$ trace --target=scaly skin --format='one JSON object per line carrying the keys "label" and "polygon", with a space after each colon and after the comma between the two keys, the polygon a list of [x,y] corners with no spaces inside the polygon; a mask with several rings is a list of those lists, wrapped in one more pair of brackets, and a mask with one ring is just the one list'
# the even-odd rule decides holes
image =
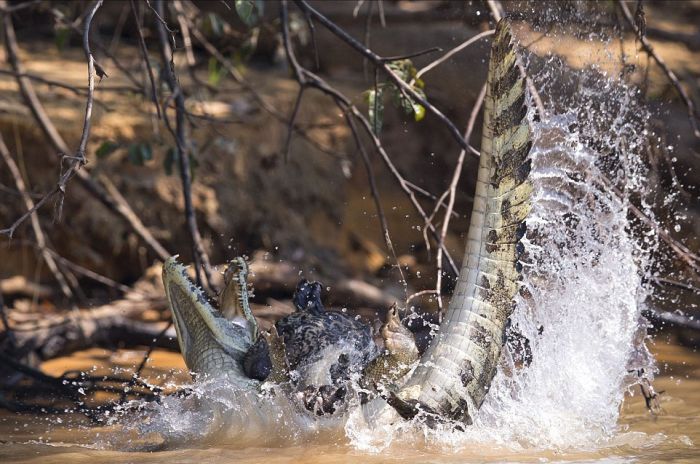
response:
{"label": "scaly skin", "polygon": [[527,117],[527,102],[525,81],[517,64],[518,58],[507,22],[501,21],[498,25],[491,53],[484,113],[484,126],[477,184],[463,264],[455,291],[440,329],[408,382],[388,401],[403,417],[412,417],[420,411],[436,418],[471,423],[473,413],[481,406],[494,377],[504,341],[506,325],[513,308],[513,299],[518,289],[520,264],[518,260],[523,249],[520,241],[526,230],[525,219],[531,208],[530,197],[533,189],[528,179],[530,168],[531,129]]}
{"label": "scaly skin", "polygon": [[229,320],[233,320],[237,318],[244,318],[248,323],[250,330],[251,339],[255,342],[258,336],[258,326],[249,304],[249,295],[247,278],[249,270],[245,259],[241,257],[237,257],[232,260],[229,265],[224,274],[224,288],[221,293],[219,299],[219,308],[223,317]]}
{"label": "scaly skin", "polygon": [[171,309],[181,351],[188,367],[195,374],[211,376],[227,375],[235,385],[252,386],[258,383],[245,376],[241,366],[242,359],[253,342],[249,325],[246,319],[230,321],[223,317],[220,312],[211,306],[204,294],[187,276],[185,267],[178,263],[175,257],[171,257],[163,264],[163,279],[166,295]]}
{"label": "scaly skin", "polygon": [[269,332],[263,332],[262,335],[265,339],[269,348],[268,351],[271,362],[271,372],[265,381],[279,384],[287,382],[290,380],[290,371],[283,338],[278,334],[276,326],[273,324]]}
{"label": "scaly skin", "polygon": [[395,383],[403,378],[410,370],[419,358],[419,353],[412,333],[402,324],[396,307],[394,305],[387,313],[387,319],[381,330],[381,334],[384,342],[384,351],[369,363],[363,372],[361,383],[364,388],[375,391],[385,390],[393,388]]}

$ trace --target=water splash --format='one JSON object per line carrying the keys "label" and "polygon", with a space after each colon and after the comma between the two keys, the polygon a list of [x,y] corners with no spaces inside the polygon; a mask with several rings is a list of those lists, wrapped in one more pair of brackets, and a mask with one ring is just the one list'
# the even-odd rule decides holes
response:
{"label": "water splash", "polygon": [[[649,113],[635,101],[636,90],[591,70],[578,76],[592,88],[578,88],[580,101],[570,109],[533,121],[532,180],[534,188],[534,206],[526,222],[523,288],[510,321],[524,343],[509,345],[489,393],[472,426],[460,431],[449,425],[432,430],[416,425],[408,442],[422,436],[428,444],[456,449],[485,444],[511,449],[575,449],[605,446],[620,431],[618,424],[620,406],[626,390],[640,380],[636,373],[641,369],[651,376],[654,361],[645,346],[646,328],[642,313],[648,293],[642,282],[651,269],[651,255],[657,240],[652,234],[639,235],[633,224],[629,201],[645,196],[645,169],[640,152],[645,145],[644,122]],[[396,419],[367,423],[353,416],[345,429],[354,445],[366,450],[379,450],[396,441],[406,441],[406,425],[387,425]],[[584,105],[585,98],[601,100],[601,89],[607,103]]]}
{"label": "water splash", "polygon": [[[641,285],[646,265],[646,254],[632,235],[628,220],[628,199],[619,196],[609,187],[617,184],[618,176],[636,176],[627,183],[642,181],[637,176],[641,169],[628,159],[621,161],[621,169],[612,176],[601,167],[601,154],[588,147],[576,128],[585,123],[572,113],[552,117],[536,126],[533,160],[534,208],[527,221],[529,233],[526,242],[527,265],[524,272],[525,291],[520,295],[511,321],[528,341],[532,360],[526,368],[500,369],[489,396],[478,416],[476,426],[500,442],[516,441],[528,446],[564,448],[591,444],[611,436],[617,429],[617,421],[641,317],[641,312],[646,293]],[[605,137],[618,137],[613,132]]]}

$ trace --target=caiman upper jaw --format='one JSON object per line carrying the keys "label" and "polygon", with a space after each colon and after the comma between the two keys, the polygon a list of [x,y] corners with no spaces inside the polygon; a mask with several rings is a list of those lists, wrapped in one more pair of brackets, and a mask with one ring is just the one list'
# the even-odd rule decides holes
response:
{"label": "caiman upper jaw", "polygon": [[242,359],[252,342],[249,328],[227,320],[208,302],[204,292],[188,278],[185,267],[178,263],[175,257],[170,257],[163,265],[163,282],[178,337],[178,342],[188,368],[195,373],[214,376],[225,374],[234,379],[249,381],[243,372],[241,365]]}

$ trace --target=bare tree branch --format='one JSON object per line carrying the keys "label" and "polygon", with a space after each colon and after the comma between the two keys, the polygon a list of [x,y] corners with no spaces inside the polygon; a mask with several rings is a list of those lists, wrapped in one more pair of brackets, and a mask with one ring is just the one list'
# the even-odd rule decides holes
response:
{"label": "bare tree branch", "polygon": [[197,224],[192,198],[191,185],[191,168],[189,147],[185,117],[185,97],[176,77],[172,49],[168,39],[164,8],[162,0],[157,0],[155,4],[155,13],[157,18],[155,22],[159,37],[162,62],[165,69],[166,80],[171,91],[176,105],[176,127],[174,132],[170,126],[164,106],[164,119],[176,142],[185,207],[185,213],[187,226],[192,242],[197,282],[200,286],[204,286],[201,274],[203,270],[208,288],[214,290],[211,274],[211,268],[208,256],[205,251]]}
{"label": "bare tree branch", "polygon": [[[254,86],[250,84],[236,68],[233,63],[229,60],[210,43],[202,33],[198,30],[187,16],[182,17],[187,23],[193,36],[205,49],[213,57],[227,70],[235,82],[248,92],[262,109],[273,117],[282,124],[288,125],[288,117],[279,111],[267,102]],[[309,136],[305,129],[298,124],[293,124],[294,131],[305,139],[317,150],[335,158],[347,159],[347,156],[343,154],[339,155],[333,150],[323,146]],[[192,3],[188,3],[193,8],[197,8]]]}
{"label": "bare tree branch", "polygon": [[131,9],[133,13],[134,21],[136,26],[140,49],[145,63],[151,86],[151,99],[155,107],[159,119],[161,119],[161,115],[160,106],[158,102],[156,82],[145,42],[143,35],[136,5],[134,0],[130,0]]}
{"label": "bare tree branch", "polygon": [[[96,63],[90,48],[90,42],[89,38],[91,25],[93,19],[97,11],[103,3],[103,0],[97,0],[85,19],[83,37],[83,46],[88,64],[88,91],[83,129],[76,154],[80,158],[80,162],[85,165],[86,161],[86,147],[90,132],[91,124],[92,109],[94,98],[94,92],[96,69],[98,73],[100,68]],[[101,79],[103,73],[101,71]]]}
{"label": "bare tree branch", "polygon": [[416,74],[414,81],[421,78],[421,77],[453,56],[482,38],[490,36],[494,34],[496,30],[489,30],[480,33],[458,45],[437,59],[420,69]]}
{"label": "bare tree branch", "polygon": [[[428,219],[424,209],[415,196],[414,190],[400,173],[385,150],[368,120],[346,96],[325,82],[322,78],[301,66],[298,62],[291,46],[288,35],[285,31],[285,21],[283,21],[283,40],[290,64],[300,85],[314,88],[331,97],[342,112],[351,115],[359,122],[374,145],[381,158],[408,197],[416,210],[425,222],[435,240],[439,242],[439,236],[435,227]],[[443,244],[443,251],[455,276],[458,272],[455,263]],[[282,1],[282,18],[288,18],[285,13],[286,2]]]}

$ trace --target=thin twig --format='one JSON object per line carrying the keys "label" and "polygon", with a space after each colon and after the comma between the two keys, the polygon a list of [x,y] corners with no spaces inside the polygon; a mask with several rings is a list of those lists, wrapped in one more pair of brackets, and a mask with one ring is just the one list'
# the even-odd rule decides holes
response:
{"label": "thin twig", "polygon": [[694,133],[695,137],[700,138],[700,130],[697,121],[698,116],[694,102],[683,87],[675,74],[661,57],[654,49],[652,45],[640,29],[627,6],[622,0],[618,0],[617,3],[623,14],[629,26],[631,27],[646,53],[653,58],[665,74],[677,92],[687,109],[688,118]]}
{"label": "thin twig", "polygon": [[[437,196],[417,185],[407,180],[406,181],[407,186],[416,192],[431,200],[436,201],[436,208],[444,206],[444,201],[439,199]],[[453,210],[452,215],[455,218],[459,218],[461,215]]]}
{"label": "thin twig", "polygon": [[287,162],[289,158],[289,153],[291,144],[292,136],[294,132],[294,125],[296,120],[305,88],[303,85],[301,85],[298,92],[293,108],[292,112],[289,119],[287,135],[284,150],[284,158]]}
{"label": "thin twig", "polygon": [[155,8],[151,5],[150,0],[144,0],[149,8],[154,14],[160,25],[164,28],[170,33],[173,38],[176,31],[172,29],[168,26],[167,21],[164,19],[165,15],[164,11],[161,7],[159,10],[157,3]]}
{"label": "thin twig", "polygon": [[[5,47],[9,63],[16,74],[16,79],[22,95],[39,126],[60,158],[71,151],[48,116],[35,91],[30,79],[24,76],[26,74],[22,63],[19,58],[19,49],[10,14],[3,16],[3,21],[5,36]],[[163,260],[167,259],[170,255],[150,233],[126,201],[121,202],[110,197],[90,176],[86,171],[81,169],[77,171],[69,170],[64,175],[77,175],[78,180],[85,189],[102,203],[109,210],[122,218],[151,249]],[[17,227],[32,214],[41,207],[58,192],[58,185],[36,203],[34,208],[15,222],[11,227],[0,231],[0,233],[11,237]],[[5,2],[0,2],[1,7]]]}
{"label": "thin twig", "polygon": [[[415,196],[413,189],[409,187],[406,180],[400,173],[385,150],[367,118],[359,110],[346,96],[331,86],[318,76],[299,64],[294,54],[289,40],[285,40],[285,49],[288,54],[288,59],[298,82],[302,85],[314,88],[331,97],[341,111],[352,115],[361,125],[374,145],[381,158],[410,200],[412,204],[423,220],[428,220],[424,209]],[[457,276],[457,268],[448,251],[442,246],[453,273]],[[283,38],[285,35],[285,26],[286,10],[286,1],[282,1],[282,22]],[[434,239],[438,242],[439,236],[436,229],[432,223],[428,223],[428,227]]]}
{"label": "thin twig", "polygon": [[667,324],[691,330],[700,331],[700,320],[696,319],[674,312],[661,311],[650,309],[645,309],[642,313],[644,317],[655,323],[656,326],[663,326]]}
{"label": "thin twig", "polygon": [[[74,94],[82,96],[87,95],[88,89],[84,87],[80,87],[69,84],[65,82],[49,79],[39,75],[31,73],[17,73],[11,70],[0,69],[0,74],[13,76],[14,77],[25,77],[37,82],[43,83],[51,87],[56,87],[68,90]],[[143,93],[142,89],[135,87],[114,85],[116,86],[101,86],[95,89],[95,91],[106,92],[128,92],[140,94]]]}
{"label": "thin twig", "polygon": [[[139,290],[120,283],[96,272],[79,265],[62,256],[54,250],[47,246],[44,249],[49,253],[59,262],[64,266],[79,274],[110,287],[118,290],[124,293],[132,293],[139,294],[143,296],[149,296],[149,295]],[[19,244],[27,245],[39,250],[39,246],[37,243],[30,240],[20,240]]]}
{"label": "thin twig", "polygon": [[173,324],[173,319],[171,319],[161,332],[156,335],[146,351],[142,360],[129,381],[128,385],[122,391],[119,402],[122,403],[125,401],[130,390],[139,382],[143,384],[143,382],[140,378],[141,373],[145,367],[147,362],[155,348],[158,342],[167,332]]}
{"label": "thin twig", "polygon": [[[374,132],[370,123],[358,108],[344,95],[326,83],[323,79],[307,70],[303,71],[308,80],[309,85],[332,97],[336,103],[342,103],[340,109],[343,111],[350,111],[355,118],[361,125],[374,145],[381,158],[401,188],[408,197],[415,209],[424,221],[428,220],[424,209],[415,196],[413,189],[399,171],[384,148],[381,142]],[[458,273],[457,268],[448,250],[445,249],[443,244],[443,250],[454,275]],[[436,243],[439,238],[437,231],[432,223],[428,223],[428,228]]]}
{"label": "thin twig", "polygon": [[[672,237],[669,233],[662,229],[656,222],[651,219],[642,211],[636,206],[629,201],[627,205],[629,209],[634,215],[651,229],[654,230],[661,240],[667,244],[676,254],[680,258],[691,268],[700,275],[700,255],[693,253],[690,249],[680,242]],[[615,194],[619,198],[624,198],[624,194],[605,176],[600,176],[598,181],[602,186]]]}
{"label": "thin twig", "polygon": [[[52,255],[47,251],[46,242],[46,238],[37,216],[32,214],[30,220],[37,244],[37,247],[44,261],[56,279],[64,296],[70,300],[73,298],[73,294],[64,276],[58,267]],[[12,157],[7,147],[1,134],[0,135],[0,157],[2,157],[6,166],[14,179],[16,187],[21,194],[24,203],[27,210],[31,212],[34,207],[34,203],[29,194],[19,168]]]}
{"label": "thin twig", "polygon": [[414,80],[420,79],[425,74],[464,49],[472,44],[485,37],[492,36],[495,32],[495,30],[489,30],[480,33],[458,45],[437,59],[420,69],[416,74]]}
{"label": "thin twig", "polygon": [[382,60],[386,62],[396,61],[413,58],[424,55],[442,51],[442,48],[436,46],[423,50],[409,53],[401,55],[390,56],[386,57],[382,57]]}
{"label": "thin twig", "polygon": [[[215,57],[220,64],[227,70],[236,83],[243,87],[253,98],[262,109],[269,114],[280,123],[286,126],[288,123],[288,117],[280,112],[266,101],[253,85],[250,84],[236,68],[233,63],[229,60],[212,44],[206,38],[193,24],[189,18],[185,16],[184,18],[187,22],[193,37],[200,43],[211,56]],[[298,124],[294,124],[294,131],[301,136],[315,148],[321,152],[333,157],[347,160],[347,155],[337,153],[332,149],[325,147],[309,136],[305,129]],[[189,3],[190,6],[196,8],[195,6]]]}
{"label": "thin twig", "polygon": [[314,57],[315,69],[318,70],[320,69],[320,65],[318,49],[316,38],[316,34],[315,27],[311,18],[308,13],[304,12],[304,15],[311,38],[312,45],[314,53]]}
{"label": "thin twig", "polygon": [[94,92],[96,69],[96,64],[90,48],[90,42],[89,37],[91,24],[95,14],[102,4],[104,0],[97,0],[85,19],[83,37],[83,48],[88,64],[88,91],[83,128],[80,140],[76,154],[79,157],[82,164],[86,164],[86,148],[88,139],[90,134],[92,110],[94,98]]}
{"label": "thin twig", "polygon": [[409,307],[411,301],[419,297],[427,295],[433,295],[437,293],[436,290],[430,289],[426,289],[428,290],[424,290],[416,292],[407,297],[405,301],[405,307]]}
{"label": "thin twig", "polygon": [[[109,49],[107,46],[103,45],[97,38],[93,39],[93,43],[99,51],[103,54],[123,73],[126,78],[134,84],[137,88],[141,89],[140,94],[147,95],[146,91],[142,89],[142,83],[130,71],[127,67],[123,65]],[[63,25],[80,34],[84,33],[75,22],[66,22],[63,14],[55,8],[51,8],[50,10],[58,24]]]}
{"label": "thin twig", "polygon": [[131,7],[133,14],[138,36],[140,49],[145,63],[151,86],[151,99],[155,107],[157,113],[158,119],[161,119],[161,114],[160,107],[158,102],[156,82],[149,56],[147,46],[146,46],[139,18],[136,4],[134,0],[130,0]]}
{"label": "thin twig", "polygon": [[675,280],[667,278],[659,277],[654,277],[649,280],[659,285],[669,286],[686,290],[700,295],[700,287],[693,286],[689,284]]}
{"label": "thin twig", "polygon": [[408,282],[405,277],[392,242],[389,230],[388,222],[385,215],[376,183],[376,179],[373,170],[369,156],[360,138],[358,130],[352,117],[347,111],[344,115],[350,129],[358,149],[360,151],[362,160],[365,167],[371,192],[377,212],[384,241],[388,251],[392,254],[392,256],[401,276],[401,283],[406,294]]}

